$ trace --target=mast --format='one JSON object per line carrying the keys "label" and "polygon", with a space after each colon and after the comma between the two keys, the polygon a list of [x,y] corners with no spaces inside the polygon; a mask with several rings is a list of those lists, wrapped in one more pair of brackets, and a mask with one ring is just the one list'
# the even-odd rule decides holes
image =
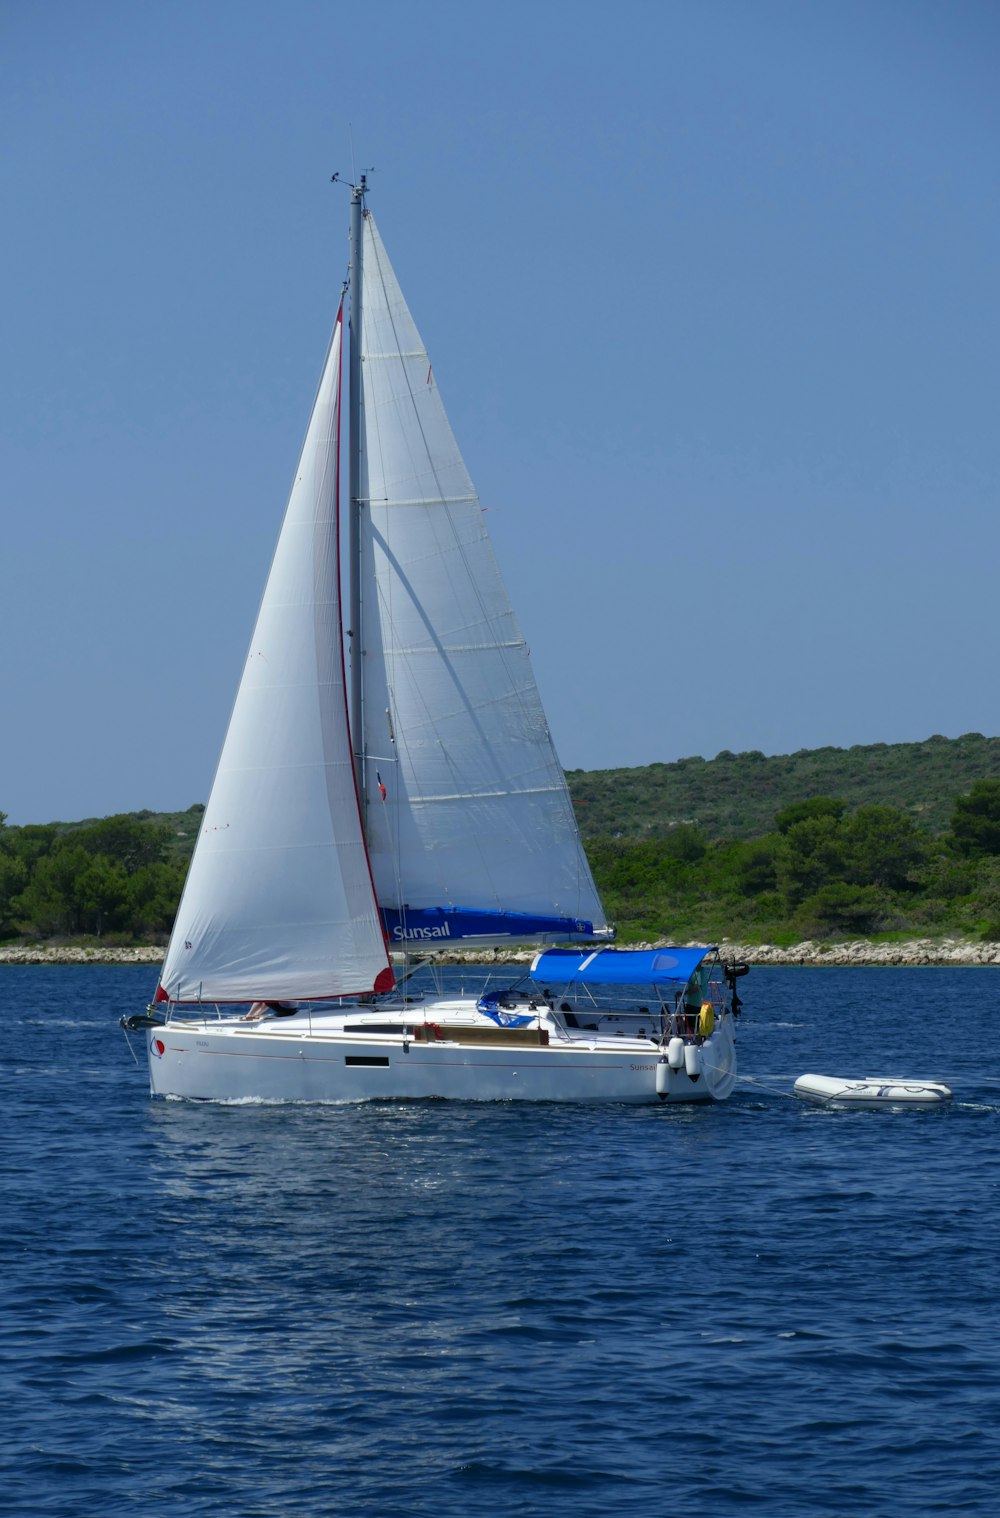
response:
{"label": "mast", "polygon": [[348,465],[349,504],[349,578],[350,694],[349,714],[355,777],[364,821],[367,811],[366,777],[364,768],[362,654],[361,554],[360,442],[363,255],[362,230],[363,203],[366,190],[366,176],[362,175],[358,184],[352,187],[350,230],[350,262],[349,269],[350,305]]}

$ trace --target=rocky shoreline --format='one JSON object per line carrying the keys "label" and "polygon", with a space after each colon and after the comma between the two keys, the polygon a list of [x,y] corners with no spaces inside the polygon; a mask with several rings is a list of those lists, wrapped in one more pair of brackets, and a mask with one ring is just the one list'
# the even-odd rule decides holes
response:
{"label": "rocky shoreline", "polygon": [[162,963],[165,950],[161,947],[152,946],[121,948],[111,947],[103,948],[32,945],[13,947],[0,947],[0,965],[80,965],[145,964],[156,965]]}
{"label": "rocky shoreline", "polygon": [[[826,966],[895,967],[1000,965],[1000,943],[985,943],[955,938],[927,939],[877,944],[862,940],[834,943],[807,941],[783,949],[771,944],[721,943],[722,956],[759,966]],[[165,950],[159,947],[109,948],[53,947],[37,945],[0,948],[0,965],[68,965],[161,964]],[[442,955],[437,962],[448,964],[472,963],[529,964],[536,951],[531,949]],[[655,944],[645,943],[618,947],[655,948]]]}

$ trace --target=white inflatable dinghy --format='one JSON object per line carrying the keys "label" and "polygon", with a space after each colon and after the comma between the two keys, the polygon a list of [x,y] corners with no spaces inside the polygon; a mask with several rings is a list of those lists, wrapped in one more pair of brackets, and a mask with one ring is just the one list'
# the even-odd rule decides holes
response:
{"label": "white inflatable dinghy", "polygon": [[794,1082],[794,1096],[820,1103],[857,1106],[934,1105],[949,1101],[953,1093],[944,1083],[902,1078],[867,1078],[856,1079],[804,1074]]}

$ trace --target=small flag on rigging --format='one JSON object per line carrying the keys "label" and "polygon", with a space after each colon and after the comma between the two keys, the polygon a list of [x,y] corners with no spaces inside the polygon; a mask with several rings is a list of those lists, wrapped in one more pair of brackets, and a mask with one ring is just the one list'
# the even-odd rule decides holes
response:
{"label": "small flag on rigging", "polygon": [[376,777],[377,785],[382,801],[386,800],[387,794],[387,789],[381,779],[380,773],[376,772]]}

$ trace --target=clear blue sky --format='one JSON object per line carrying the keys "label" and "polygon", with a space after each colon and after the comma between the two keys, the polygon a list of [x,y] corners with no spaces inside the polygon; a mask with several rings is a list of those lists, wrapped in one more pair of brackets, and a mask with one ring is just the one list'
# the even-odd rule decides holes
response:
{"label": "clear blue sky", "polygon": [[3,1],[0,11],[3,283],[0,806],[19,824],[205,801],[346,267],[347,194],[328,183],[333,170],[374,167],[372,206],[428,348],[535,662],[557,747],[566,767],[601,768],[749,748],[769,752],[998,730],[998,613],[1000,10],[993,2],[902,0],[464,3],[310,0]]}

